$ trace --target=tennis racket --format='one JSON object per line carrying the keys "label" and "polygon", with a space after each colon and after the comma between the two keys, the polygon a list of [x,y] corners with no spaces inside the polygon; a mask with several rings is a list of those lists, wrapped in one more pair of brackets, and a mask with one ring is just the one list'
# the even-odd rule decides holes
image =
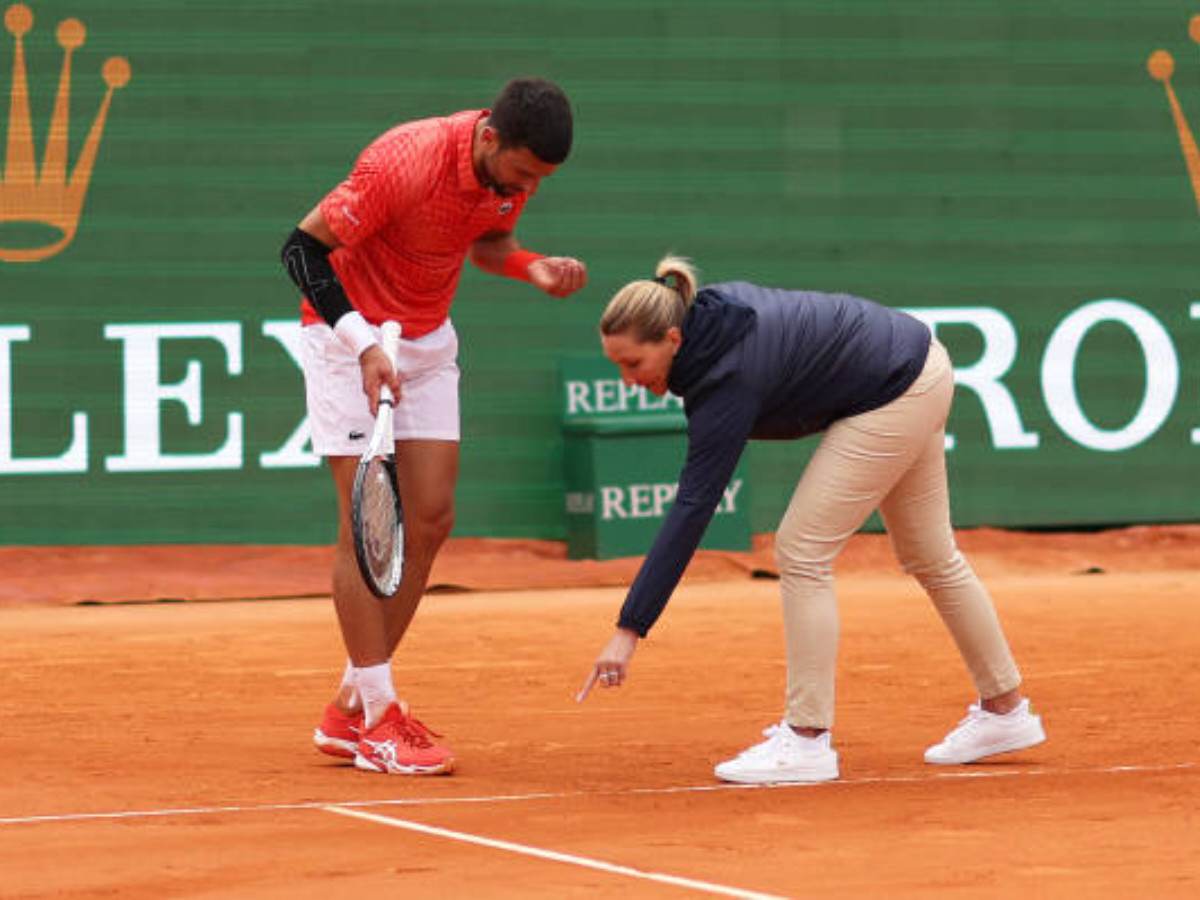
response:
{"label": "tennis racket", "polygon": [[[402,577],[404,534],[403,512],[396,481],[393,428],[394,399],[389,388],[385,385],[381,387],[376,420],[369,444],[358,465],[352,491],[351,505],[353,538],[357,562],[364,582],[376,597],[386,599],[395,595]],[[398,323],[390,321],[382,325],[382,348],[395,368],[401,330]]]}

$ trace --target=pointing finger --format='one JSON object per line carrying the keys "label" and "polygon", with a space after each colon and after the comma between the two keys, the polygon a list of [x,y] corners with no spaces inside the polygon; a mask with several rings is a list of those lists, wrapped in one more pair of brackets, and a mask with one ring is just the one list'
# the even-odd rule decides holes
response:
{"label": "pointing finger", "polygon": [[599,674],[599,668],[594,667],[583,686],[575,698],[577,703],[582,703],[586,698],[595,684]]}

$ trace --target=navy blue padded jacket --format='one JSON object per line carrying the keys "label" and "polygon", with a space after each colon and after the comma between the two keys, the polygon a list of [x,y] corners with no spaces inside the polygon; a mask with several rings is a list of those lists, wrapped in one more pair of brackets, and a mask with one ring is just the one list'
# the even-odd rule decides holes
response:
{"label": "navy blue padded jacket", "polygon": [[699,291],[682,324],[683,340],[669,371],[668,388],[683,399],[687,423],[687,453],[676,498],[624,602],[617,624],[644,636],[661,614],[710,521],[749,439],[794,439],[820,432],[837,420],[879,408],[901,395],[919,377],[932,339],[927,326],[911,316],[855,296],[774,289],[743,282],[709,285]]}

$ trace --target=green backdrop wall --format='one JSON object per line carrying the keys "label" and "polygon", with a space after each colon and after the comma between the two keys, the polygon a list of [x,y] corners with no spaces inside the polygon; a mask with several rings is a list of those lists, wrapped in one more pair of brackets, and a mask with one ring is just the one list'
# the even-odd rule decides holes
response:
{"label": "green backdrop wall", "polygon": [[[512,0],[508,2],[210,2],[203,0],[30,0],[33,25],[23,40],[33,134],[40,166],[63,62],[54,29],[70,16],[83,21],[88,40],[72,54],[68,172],[74,167],[105,92],[104,60],[127,58],[132,80],[114,92],[74,241],[41,262],[0,262],[0,543],[323,542],[332,539],[332,488],[303,445],[302,381],[293,356],[297,301],[276,260],[288,230],[344,174],[367,141],[398,121],[486,105],[508,77],[532,72],[559,80],[576,104],[576,151],[531,203],[518,232],[528,247],[584,258],[592,277],[584,294],[562,302],[468,268],[453,313],[462,338],[464,442],[457,534],[561,538],[564,533],[559,357],[594,348],[594,321],[612,291],[670,250],[693,256],[708,281],[742,277],[785,286],[853,292],[923,314],[950,348],[960,372],[949,454],[956,523],[1025,526],[1200,520],[1200,171],[1191,177],[1164,86],[1146,70],[1151,52],[1169,52],[1180,106],[1200,128],[1200,50],[1187,33],[1196,0],[961,0],[957,2],[702,0]],[[748,460],[754,530],[771,530],[809,450],[804,444],[754,445]],[[67,202],[50,174],[37,201],[15,190],[12,152],[0,198],[0,249],[29,251],[57,233],[24,220],[37,204]],[[0,121],[11,131],[15,40],[0,33]]]}

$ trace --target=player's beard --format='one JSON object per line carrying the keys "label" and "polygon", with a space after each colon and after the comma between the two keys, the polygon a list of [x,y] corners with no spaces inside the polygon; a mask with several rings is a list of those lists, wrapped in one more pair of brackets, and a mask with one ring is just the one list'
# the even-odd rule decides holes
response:
{"label": "player's beard", "polygon": [[501,197],[506,198],[518,193],[518,189],[500,182],[492,173],[490,162],[490,158],[484,156],[482,163],[483,176],[480,180],[484,187]]}

